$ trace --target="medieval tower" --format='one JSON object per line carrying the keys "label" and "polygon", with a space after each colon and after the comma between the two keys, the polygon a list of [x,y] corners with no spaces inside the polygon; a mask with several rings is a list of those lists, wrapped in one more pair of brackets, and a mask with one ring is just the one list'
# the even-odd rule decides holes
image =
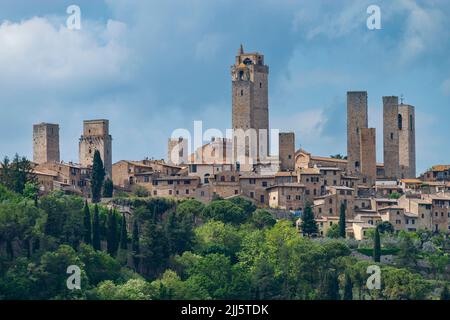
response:
{"label": "medieval tower", "polygon": [[[269,155],[269,131],[268,90],[268,79],[269,67],[264,64],[264,55],[257,53],[244,53],[244,49],[241,45],[234,64],[231,68],[232,82],[232,127],[235,133],[233,144],[234,148],[240,148],[237,145],[242,143],[237,141],[236,133],[241,129],[249,137],[239,140],[243,142],[246,157],[251,157],[254,162],[258,162],[263,157]],[[253,131],[254,135],[248,134]],[[255,153],[250,151],[255,149]]]}
{"label": "medieval tower", "polygon": [[414,106],[408,105],[401,103],[398,108],[399,144],[399,152],[400,178],[416,178],[416,168],[415,137],[415,110]]}
{"label": "medieval tower", "polygon": [[60,162],[59,134],[59,124],[41,123],[39,124],[33,125],[33,161],[39,164],[49,162]]}
{"label": "medieval tower", "polygon": [[103,119],[101,120],[85,120],[83,123],[83,134],[80,138],[79,143],[79,160],[81,165],[86,166],[92,166],[95,149],[98,150],[103,161],[105,170],[107,176],[112,177],[112,138],[109,132],[109,121]]}
{"label": "medieval tower", "polygon": [[363,177],[363,183],[370,185],[374,185],[376,181],[377,174],[376,167],[376,128],[360,128],[360,156],[361,166],[360,171]]}
{"label": "medieval tower", "polygon": [[353,174],[361,172],[361,143],[360,134],[362,128],[368,128],[368,109],[367,104],[368,96],[366,91],[362,91],[360,92],[348,92],[347,95],[347,155],[348,159],[347,170],[349,174]]}
{"label": "medieval tower", "polygon": [[388,97],[383,97],[383,144],[385,176],[393,179],[400,178],[400,170],[399,141],[399,118],[398,97],[394,96],[390,96]]}
{"label": "medieval tower", "polygon": [[279,134],[279,149],[280,171],[294,171],[295,167],[295,132],[284,132]]}

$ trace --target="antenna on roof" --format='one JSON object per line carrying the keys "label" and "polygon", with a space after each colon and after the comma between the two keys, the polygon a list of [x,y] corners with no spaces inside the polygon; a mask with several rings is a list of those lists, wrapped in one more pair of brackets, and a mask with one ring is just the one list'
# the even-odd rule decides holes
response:
{"label": "antenna on roof", "polygon": [[403,104],[404,99],[404,95],[402,93],[400,99],[401,100],[401,104]]}

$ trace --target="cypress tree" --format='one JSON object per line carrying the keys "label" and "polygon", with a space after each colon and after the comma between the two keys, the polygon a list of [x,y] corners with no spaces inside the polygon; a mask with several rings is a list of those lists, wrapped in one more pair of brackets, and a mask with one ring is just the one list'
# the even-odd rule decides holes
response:
{"label": "cypress tree", "polygon": [[108,178],[104,181],[103,190],[103,197],[107,198],[111,198],[113,195],[113,183],[111,179],[109,178]]}
{"label": "cypress tree", "polygon": [[110,255],[114,257],[116,255],[117,251],[118,244],[117,237],[118,236],[117,221],[115,212],[112,211],[114,210],[110,210],[108,217],[108,221],[107,242],[107,251]]}
{"label": "cypress tree", "polygon": [[96,204],[94,208],[93,228],[93,248],[96,250],[101,250],[100,230],[99,211],[97,204]]}
{"label": "cypress tree", "polygon": [[133,223],[132,242],[132,247],[133,261],[134,267],[136,271],[139,270],[140,254],[139,235],[137,220],[135,219]]}
{"label": "cypress tree", "polygon": [[92,225],[91,216],[89,208],[87,201],[85,201],[84,210],[84,242],[87,244],[92,244]]}
{"label": "cypress tree", "polygon": [[345,274],[344,293],[343,300],[353,300],[353,284],[349,275],[347,274]]}
{"label": "cypress tree", "polygon": [[122,215],[121,229],[120,240],[120,249],[126,250],[128,248],[127,243],[128,245],[128,237],[127,232],[125,215]]}
{"label": "cypress tree", "polygon": [[339,300],[339,282],[334,270],[329,272],[328,273],[325,280],[325,291],[323,295],[322,299],[327,300]]}
{"label": "cypress tree", "polygon": [[303,234],[310,236],[317,233],[318,231],[318,227],[316,222],[310,205],[308,204],[305,208],[304,212],[302,216],[302,220],[301,227]]}
{"label": "cypress tree", "polygon": [[341,203],[340,210],[339,229],[339,235],[341,238],[345,238],[346,236],[346,207],[344,203]]}
{"label": "cypress tree", "polygon": [[447,284],[446,283],[442,291],[441,292],[440,296],[440,300],[450,300],[450,295]]}
{"label": "cypress tree", "polygon": [[377,226],[375,229],[374,246],[373,253],[373,257],[375,262],[380,262],[381,256],[381,247],[380,234]]}
{"label": "cypress tree", "polygon": [[98,150],[95,150],[94,154],[92,172],[91,184],[92,200],[93,203],[97,203],[100,202],[101,198],[101,194],[103,183],[104,183],[105,173],[103,162],[101,158],[100,154]]}

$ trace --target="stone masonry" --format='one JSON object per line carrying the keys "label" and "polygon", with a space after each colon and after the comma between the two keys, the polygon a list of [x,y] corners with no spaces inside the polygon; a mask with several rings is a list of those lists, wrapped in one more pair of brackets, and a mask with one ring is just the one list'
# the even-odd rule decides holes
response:
{"label": "stone masonry", "polygon": [[33,161],[38,164],[49,162],[60,162],[59,132],[59,124],[41,123],[33,126]]}

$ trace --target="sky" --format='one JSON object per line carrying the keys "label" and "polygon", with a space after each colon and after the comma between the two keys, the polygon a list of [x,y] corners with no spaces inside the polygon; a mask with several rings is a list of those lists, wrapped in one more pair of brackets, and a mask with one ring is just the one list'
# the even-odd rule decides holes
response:
{"label": "sky", "polygon": [[[310,1],[294,0],[146,0],[40,0],[0,0],[0,156],[19,154],[32,158],[32,124],[42,122],[59,123],[61,159],[78,162],[78,139],[82,133],[82,120],[103,118],[110,119],[110,129],[113,139],[113,162],[123,159],[164,158],[167,153],[167,140],[175,129],[184,128],[192,131],[194,120],[203,120],[203,129],[216,128],[223,130],[231,126],[231,82],[230,69],[241,42],[246,51],[263,53],[269,68],[269,105],[270,127],[285,131],[296,131],[296,146],[318,155],[346,154],[346,91],[369,91],[369,126],[377,128],[377,161],[382,163],[382,96],[403,95],[405,103],[416,106],[416,146],[418,174],[433,165],[450,163],[450,1],[442,0],[369,0]],[[68,5],[79,5],[81,12],[81,30],[69,30],[66,25]],[[366,23],[369,5],[379,5],[381,12],[381,30],[368,30]]]}

